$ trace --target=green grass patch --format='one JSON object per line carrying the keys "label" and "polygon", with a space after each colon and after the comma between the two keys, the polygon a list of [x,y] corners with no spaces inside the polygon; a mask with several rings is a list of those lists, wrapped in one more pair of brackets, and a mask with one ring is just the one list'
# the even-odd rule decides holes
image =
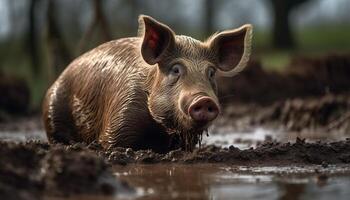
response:
{"label": "green grass patch", "polygon": [[291,52],[287,51],[271,51],[264,53],[260,53],[260,54],[258,57],[258,58],[261,62],[262,65],[264,69],[276,71],[283,71],[284,68],[289,64],[293,54]]}
{"label": "green grass patch", "polygon": [[321,53],[329,51],[350,51],[350,25],[343,25],[345,26],[337,25],[331,26],[322,26],[306,28],[302,30],[295,31],[295,36],[298,44],[298,48],[304,53]]}

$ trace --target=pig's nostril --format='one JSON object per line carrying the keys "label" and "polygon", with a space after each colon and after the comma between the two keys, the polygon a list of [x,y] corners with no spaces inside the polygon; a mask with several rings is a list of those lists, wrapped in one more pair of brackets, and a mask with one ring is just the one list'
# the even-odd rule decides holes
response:
{"label": "pig's nostril", "polygon": [[201,110],[201,107],[200,106],[196,106],[195,108],[194,106],[194,111],[197,112]]}
{"label": "pig's nostril", "polygon": [[202,97],[202,98],[198,100],[190,106],[188,112],[192,119],[195,121],[203,123],[203,122],[206,123],[215,119],[217,116],[219,112],[219,109],[216,103],[211,99],[207,97]]}

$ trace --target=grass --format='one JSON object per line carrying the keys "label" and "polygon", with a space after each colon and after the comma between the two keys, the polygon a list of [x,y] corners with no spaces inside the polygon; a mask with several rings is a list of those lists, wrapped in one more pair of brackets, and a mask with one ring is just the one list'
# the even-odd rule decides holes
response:
{"label": "grass", "polygon": [[300,30],[296,32],[296,36],[300,49],[305,52],[311,51],[311,53],[315,53],[327,51],[350,51],[350,25],[339,26],[337,25],[332,26],[323,27],[321,26],[309,28],[304,30]]}
{"label": "grass", "polygon": [[283,69],[290,61],[293,57],[298,55],[311,56],[316,56],[323,55],[329,53],[350,53],[350,25],[346,25],[342,26],[338,25],[324,27],[324,26],[313,27],[295,31],[295,39],[298,47],[294,50],[274,50],[271,46],[271,40],[270,36],[267,32],[263,32],[258,30],[254,33],[254,46],[255,52],[253,53],[261,61],[264,68],[271,70],[283,71]]}

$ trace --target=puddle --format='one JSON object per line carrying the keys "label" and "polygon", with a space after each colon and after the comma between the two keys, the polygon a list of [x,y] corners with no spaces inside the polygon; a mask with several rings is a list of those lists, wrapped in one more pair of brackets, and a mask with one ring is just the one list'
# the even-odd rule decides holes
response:
{"label": "puddle", "polygon": [[[230,147],[228,146],[233,145],[238,148],[242,149],[246,149],[251,147],[255,147],[259,143],[264,141],[267,139],[277,138],[279,133],[275,131],[262,128],[257,128],[249,132],[230,132],[229,126],[228,128],[216,129],[210,132],[210,136],[203,135],[203,139],[202,144],[205,145],[213,145],[225,147]],[[46,135],[43,130],[29,130],[27,131],[0,131],[0,140],[7,141],[17,141],[21,142],[29,140],[36,140],[47,141]]]}
{"label": "puddle", "polygon": [[44,131],[42,130],[31,130],[29,131],[24,131],[20,132],[16,131],[0,131],[0,140],[5,141],[13,141],[22,142],[30,140],[36,140],[47,141],[46,135]]}
{"label": "puddle", "polygon": [[[112,197],[94,196],[73,196],[67,199],[137,199],[141,200],[152,199],[267,199],[347,199],[350,195],[349,184],[350,186],[350,169],[349,165],[330,165],[324,166],[318,165],[296,166],[262,166],[258,167],[246,166],[231,166],[226,164],[129,164],[125,166],[115,165],[113,168],[114,175],[120,179],[127,182],[131,186],[135,187],[135,194],[126,194]],[[211,132],[209,137],[203,136],[203,145],[212,144],[225,147],[233,145],[241,149],[250,148],[267,139],[280,141],[279,132],[260,128],[255,129],[249,132],[236,132],[232,133],[229,129],[216,129],[217,132]],[[25,132],[11,131],[0,131],[0,140],[13,141],[23,141],[34,139],[46,141],[46,136],[43,130],[30,130]],[[45,197],[44,199],[63,199],[61,198]]]}
{"label": "puddle", "polygon": [[[325,169],[324,172],[329,174],[325,180],[320,180],[319,175],[314,171],[321,166],[311,166],[306,169],[303,167],[286,167],[281,169],[276,167],[256,168],[243,167],[239,168],[234,168],[223,165],[202,164],[188,165],[158,165],[136,165],[118,166],[114,167],[116,176],[136,187],[144,191],[151,191],[136,199],[240,199],[327,199],[326,197],[334,199],[348,199],[350,191],[347,189],[350,183],[349,172],[349,168],[344,166],[342,172],[348,176],[340,176],[335,173],[332,176],[331,169]],[[280,169],[275,172],[271,169]],[[302,176],[299,175],[302,171]]]}
{"label": "puddle", "polygon": [[277,131],[270,130],[262,128],[257,128],[251,131],[243,132],[232,131],[229,127],[223,127],[221,128],[216,128],[211,131],[209,136],[204,135],[203,138],[202,144],[207,145],[214,145],[224,147],[228,147],[231,145],[233,145],[238,148],[242,149],[246,149],[252,147],[256,147],[258,143],[262,142],[266,140],[272,140],[272,139],[277,137],[278,133]]}

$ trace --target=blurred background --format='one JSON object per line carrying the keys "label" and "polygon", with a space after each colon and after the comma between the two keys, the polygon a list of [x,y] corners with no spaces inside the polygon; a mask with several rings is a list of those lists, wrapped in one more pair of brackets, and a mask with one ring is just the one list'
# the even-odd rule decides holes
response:
{"label": "blurred background", "polygon": [[[147,14],[169,25],[178,34],[188,35],[198,39],[203,40],[216,31],[235,28],[246,23],[254,24],[253,62],[264,70],[282,73],[293,63],[301,63],[294,58],[306,58],[307,62],[316,57],[322,61],[323,57],[330,55],[341,55],[342,65],[348,66],[348,58],[350,47],[350,1],[344,0],[214,0],[91,0],[0,0],[0,121],[14,115],[39,113],[41,101],[46,90],[63,70],[74,58],[104,42],[123,37],[137,36],[137,19],[139,14]],[[225,90],[230,90],[229,83]],[[312,63],[318,63],[316,58]],[[322,91],[327,89],[322,85]],[[253,98],[250,93],[247,98]]]}

